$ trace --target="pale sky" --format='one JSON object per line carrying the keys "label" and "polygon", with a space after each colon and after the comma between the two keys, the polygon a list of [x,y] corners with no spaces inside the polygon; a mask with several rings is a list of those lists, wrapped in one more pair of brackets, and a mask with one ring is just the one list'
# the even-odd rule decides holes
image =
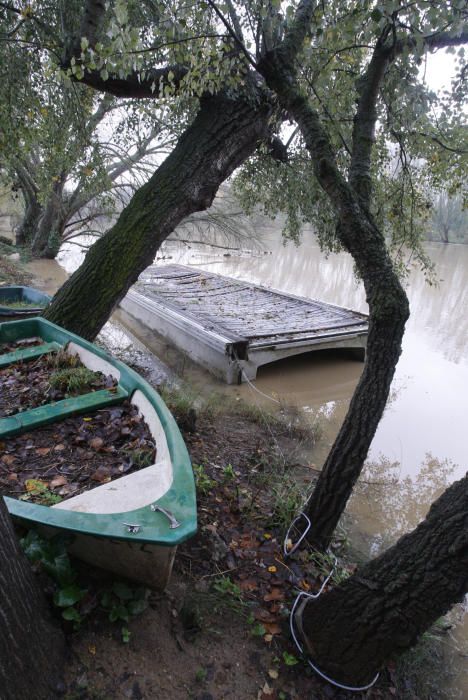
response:
{"label": "pale sky", "polygon": [[427,59],[426,66],[422,68],[423,75],[425,67],[425,79],[427,83],[435,92],[444,89],[449,89],[455,72],[455,56],[444,51],[440,50],[435,53],[427,55]]}

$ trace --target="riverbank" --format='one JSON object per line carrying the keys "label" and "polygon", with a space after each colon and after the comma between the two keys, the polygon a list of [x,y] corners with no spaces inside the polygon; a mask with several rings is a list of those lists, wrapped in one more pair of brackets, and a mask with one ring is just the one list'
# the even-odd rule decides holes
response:
{"label": "riverbank", "polygon": [[[315,467],[302,459],[318,436],[300,420],[297,410],[274,414],[263,408],[254,409],[240,400],[200,395],[178,381],[177,388],[162,388],[163,396],[176,416],[190,451],[198,482],[200,530],[198,536],[179,549],[172,584],[163,595],[150,595],[148,609],[128,623],[129,643],[122,643],[122,632],[101,615],[92,616],[78,631],[70,631],[71,662],[66,671],[66,698],[155,698],[165,696],[175,700],[190,698],[204,700],[224,698],[274,700],[347,697],[316,680],[292,646],[288,626],[288,612],[297,589],[317,590],[329,568],[329,562],[310,560],[307,553],[285,560],[280,551],[287,527],[313,483]],[[366,698],[415,698],[444,697],[433,688],[421,692],[415,679],[422,668],[418,659],[417,672],[400,679],[392,663],[382,675],[380,685],[367,694]],[[138,358],[131,354],[131,364],[149,379],[153,358],[141,350]],[[335,544],[341,562],[340,575],[353,570],[353,564],[347,561],[343,538]],[[433,670],[434,653],[428,654],[429,670],[443,684],[441,676]]]}

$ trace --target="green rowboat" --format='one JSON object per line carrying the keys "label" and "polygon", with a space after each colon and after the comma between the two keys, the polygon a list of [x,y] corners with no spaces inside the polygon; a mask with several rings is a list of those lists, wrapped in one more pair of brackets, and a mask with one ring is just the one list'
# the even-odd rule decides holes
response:
{"label": "green rowboat", "polygon": [[41,313],[51,300],[50,296],[34,288],[25,286],[4,286],[0,288],[0,322],[16,319],[22,319],[36,316]]}
{"label": "green rowboat", "polygon": [[[169,579],[177,545],[195,534],[197,527],[195,485],[189,455],[174,418],[156,391],[134,371],[91,343],[41,318],[0,323],[0,368],[19,360],[27,361],[60,349],[80,357],[82,363],[90,369],[112,375],[118,383],[116,388],[97,391],[28,410],[18,414],[0,419],[0,440],[73,415],[117,404],[128,398],[139,409],[155,440],[157,452],[155,464],[49,507],[4,497],[10,514],[23,524],[36,526],[48,533],[66,533],[72,535],[71,552],[87,562],[157,589],[164,589]],[[27,339],[40,338],[42,344],[22,348],[2,354],[1,345]]]}

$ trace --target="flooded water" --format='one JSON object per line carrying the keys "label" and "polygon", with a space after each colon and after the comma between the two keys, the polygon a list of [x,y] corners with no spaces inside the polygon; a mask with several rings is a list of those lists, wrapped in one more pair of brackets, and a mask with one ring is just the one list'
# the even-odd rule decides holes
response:
{"label": "flooded water", "polygon": [[[464,475],[468,467],[468,451],[466,445],[466,419],[468,409],[468,246],[428,244],[427,250],[436,265],[439,286],[428,287],[420,271],[414,270],[407,281],[411,312],[388,406],[372,444],[365,473],[348,509],[361,534],[360,547],[375,555],[417,524],[425,515],[431,503],[451,482]],[[291,243],[283,246],[277,232],[264,234],[259,250],[253,253],[211,254],[199,248],[186,248],[167,242],[162,252],[167,261],[192,265],[309,298],[315,298],[361,311],[367,311],[362,285],[354,278],[352,261],[347,254],[334,254],[326,258],[320,251],[312,235],[306,233],[299,249]],[[261,368],[254,386],[266,395],[297,406],[319,418],[324,435],[310,460],[320,466],[341,424],[363,365],[336,352],[307,354]],[[452,614],[457,623],[447,642],[457,677],[447,692],[449,697],[468,698],[468,619],[460,605]],[[270,402],[247,385],[226,387],[203,371],[191,368],[188,376],[195,385],[224,392],[262,405]],[[167,352],[165,345],[136,324],[132,324],[132,331],[156,352]],[[76,264],[66,252],[61,257],[69,269]]]}

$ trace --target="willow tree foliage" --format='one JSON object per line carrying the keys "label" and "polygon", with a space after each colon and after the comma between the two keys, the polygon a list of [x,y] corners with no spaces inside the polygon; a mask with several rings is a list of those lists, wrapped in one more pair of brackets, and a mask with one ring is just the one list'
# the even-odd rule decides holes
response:
{"label": "willow tree foliage", "polygon": [[[287,234],[297,238],[304,220],[313,223],[325,250],[348,250],[364,283],[370,313],[367,355],[364,369],[346,417],[306,508],[313,522],[309,538],[314,546],[326,548],[359,474],[384,409],[399,355],[409,307],[399,276],[405,265],[405,249],[429,269],[421,244],[421,230],[430,212],[432,193],[448,186],[452,194],[462,191],[466,174],[466,146],[461,143],[465,70],[462,46],[467,39],[465,0],[415,0],[407,5],[391,0],[336,0],[326,3],[303,0],[299,2],[224,0],[189,4],[166,1],[135,2],[92,0],[67,3],[67,15],[39,0],[32,11],[8,4],[9,21],[42,22],[50,16],[60,32],[43,40],[52,43],[51,69],[58,71],[65,84],[83,83],[101,93],[194,110],[171,153],[125,208],[115,225],[91,248],[81,268],[66,282],[44,315],[89,338],[94,337],[120,299],[153,258],[161,243],[189,214],[209,207],[220,184],[238,168],[237,189],[248,207],[262,203],[268,213],[287,213]],[[437,610],[453,603],[468,586],[466,570],[441,557],[432,559],[429,544],[437,519],[429,519],[423,529],[429,536],[414,540],[427,548],[414,567],[427,603],[431,584],[424,572],[443,563],[452,568],[457,585],[448,589]],[[452,87],[442,99],[431,93],[423,79],[426,54],[440,49],[455,50],[459,65]],[[363,598],[376,584],[384,610],[393,584],[401,592],[398,630],[403,625],[409,596],[408,575],[395,581],[386,560],[370,568],[367,580],[353,579]],[[451,535],[466,527],[458,506],[466,501],[466,480],[460,481],[437,512],[448,513],[454,504]],[[424,605],[415,635],[394,636],[393,650],[402,650],[434,618],[429,605]],[[333,643],[313,642],[322,633],[308,624],[304,613],[305,635],[323,663]],[[366,678],[369,670],[357,653],[350,653],[345,678]],[[466,530],[457,540],[457,553],[466,561]],[[369,622],[368,637],[382,623],[377,613]],[[352,621],[335,616],[334,633]],[[402,544],[391,561],[397,562],[402,551],[413,552]],[[392,652],[391,643],[382,655]]]}
{"label": "willow tree foliage", "polygon": [[[125,103],[109,95],[100,95],[83,84],[65,85],[55,71],[44,68],[44,51],[37,43],[37,34],[25,21],[9,31],[9,42],[0,42],[0,63],[5,70],[0,83],[0,165],[4,181],[10,184],[23,202],[23,217],[16,236],[16,244],[28,247],[36,257],[55,257],[61,244],[83,234],[98,236],[102,227],[101,220],[107,221],[128,202],[131,195],[150,175],[158,158],[164,157],[181,127],[179,117],[161,108],[155,115],[152,102],[139,104]],[[0,15],[0,28],[8,25],[7,18]]]}

